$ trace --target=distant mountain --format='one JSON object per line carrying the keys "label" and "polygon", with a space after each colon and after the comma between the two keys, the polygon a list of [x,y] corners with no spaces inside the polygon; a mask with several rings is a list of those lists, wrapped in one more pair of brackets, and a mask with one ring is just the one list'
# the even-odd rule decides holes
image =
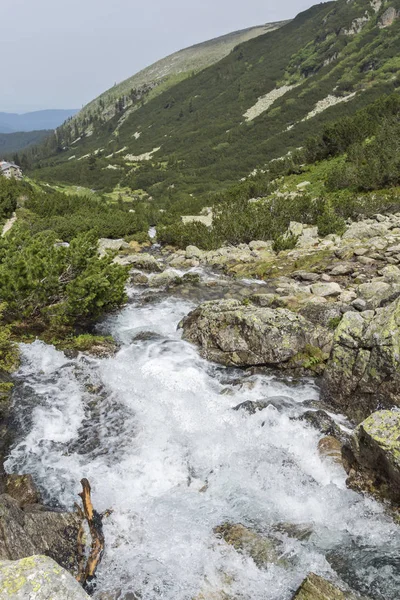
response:
{"label": "distant mountain", "polygon": [[25,113],[23,114],[0,112],[0,133],[26,132],[33,131],[54,129],[60,126],[69,118],[76,114],[79,111],[76,109],[50,109]]}
{"label": "distant mountain", "polygon": [[37,131],[8,133],[0,133],[0,159],[8,158],[12,154],[25,149],[33,145],[38,144],[48,136],[51,132],[51,130],[41,130]]}

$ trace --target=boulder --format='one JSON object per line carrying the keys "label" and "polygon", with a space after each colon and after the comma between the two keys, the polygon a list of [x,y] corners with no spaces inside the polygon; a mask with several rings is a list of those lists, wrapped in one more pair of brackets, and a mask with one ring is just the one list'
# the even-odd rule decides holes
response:
{"label": "boulder", "polygon": [[120,251],[118,250],[129,248],[129,244],[123,239],[114,239],[102,238],[98,240],[98,252],[100,256],[104,256],[108,250],[113,251]]}
{"label": "boulder", "polygon": [[348,485],[356,489],[369,492],[390,500],[397,505],[400,505],[400,412],[396,411],[383,410],[375,412],[371,415],[357,427],[350,439],[350,443],[345,446],[343,452],[346,469],[349,475]]}
{"label": "boulder", "polygon": [[303,582],[291,600],[356,600],[355,596],[347,592],[343,592],[342,590],[325,579],[313,573],[310,573]]}
{"label": "boulder", "polygon": [[346,312],[334,333],[333,348],[322,381],[321,390],[323,399],[359,423],[379,408],[390,408],[400,405],[400,299],[388,306],[375,311],[353,312]]}
{"label": "boulder", "polygon": [[355,239],[359,240],[383,236],[387,233],[388,229],[388,225],[385,223],[368,223],[364,221],[359,222],[353,222],[350,226],[345,232],[342,237],[343,240],[348,240]]}
{"label": "boulder", "polygon": [[334,297],[340,295],[342,291],[342,289],[338,283],[334,282],[319,282],[321,283],[316,283],[311,286],[311,290],[313,294],[318,296],[325,297]]}
{"label": "boulder", "polygon": [[18,501],[4,493],[0,498],[0,560],[18,560],[34,554],[45,554],[55,560],[63,567],[74,573],[77,563],[77,542],[78,532],[82,521],[76,514],[70,513],[45,510],[29,511],[26,505],[22,511]]}
{"label": "boulder", "polygon": [[186,247],[185,258],[190,260],[191,259],[198,259],[198,260],[202,259],[205,253],[205,252],[201,250],[197,247],[193,245],[191,245]]}
{"label": "boulder", "polygon": [[46,556],[35,555],[15,561],[0,561],[0,600],[6,600],[89,600],[89,597],[75,578],[50,558]]}
{"label": "boulder", "polygon": [[121,257],[117,257],[113,261],[119,264],[130,265],[136,269],[143,270],[149,272],[160,272],[163,270],[161,266],[154,256],[147,253],[141,253],[139,254],[134,254]]}
{"label": "boulder", "polygon": [[395,283],[388,283],[385,281],[376,279],[366,283],[364,283],[358,286],[358,296],[362,299],[366,301],[368,309],[374,309],[389,303],[397,298],[400,294],[400,285]]}
{"label": "boulder", "polygon": [[346,263],[338,263],[329,273],[333,276],[343,276],[350,275],[352,274],[354,270],[354,266],[352,264]]}
{"label": "boulder", "polygon": [[286,309],[273,309],[244,304],[237,300],[218,300],[203,303],[182,320],[178,327],[183,328],[183,338],[200,346],[203,357],[225,365],[236,366],[268,365],[283,368],[292,367],[291,361],[296,362],[298,358],[304,357],[304,362],[317,362],[312,357],[314,352],[324,354],[330,350],[332,334],[327,330]]}

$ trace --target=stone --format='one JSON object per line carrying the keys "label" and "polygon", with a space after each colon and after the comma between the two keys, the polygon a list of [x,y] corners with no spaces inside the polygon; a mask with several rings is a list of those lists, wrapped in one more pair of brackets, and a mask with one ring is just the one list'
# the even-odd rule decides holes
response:
{"label": "stone", "polygon": [[144,285],[148,283],[148,276],[143,273],[139,271],[132,271],[130,274],[130,280],[132,284],[137,285]]}
{"label": "stone", "polygon": [[129,244],[123,239],[114,239],[102,238],[98,240],[98,252],[101,257],[107,254],[107,251],[120,251],[118,250],[129,248]]}
{"label": "stone", "polygon": [[20,475],[12,474],[6,476],[6,493],[13,498],[18,501],[19,506],[23,507],[29,504],[36,504],[40,502],[40,494],[31,475]]}
{"label": "stone", "polygon": [[270,240],[268,241],[254,240],[249,243],[249,248],[253,251],[259,251],[263,253],[269,253],[274,254],[273,247],[274,242]]}
{"label": "stone", "polygon": [[259,568],[267,567],[271,563],[280,564],[282,567],[286,565],[285,561],[281,558],[278,550],[280,543],[276,540],[262,535],[240,524],[226,523],[214,528],[214,533],[228,544],[232,546],[240,553],[249,555],[254,561]]}
{"label": "stone", "polygon": [[319,283],[311,285],[311,290],[314,295],[325,297],[334,297],[339,295],[342,291],[342,289],[338,283],[334,282],[323,282]]}
{"label": "stone", "polygon": [[158,274],[154,274],[149,277],[148,282],[149,287],[155,288],[160,287],[167,287],[178,283],[182,281],[182,278],[178,275],[176,271],[168,269],[163,272]]}
{"label": "stone", "polygon": [[130,265],[137,269],[146,271],[151,273],[154,272],[160,272],[163,270],[161,266],[154,256],[147,253],[141,253],[139,254],[135,254],[129,255],[122,257],[115,257],[119,260],[114,260],[114,262],[118,262],[118,264],[123,264]]}
{"label": "stone", "polygon": [[320,275],[317,273],[310,273],[306,271],[294,271],[291,276],[296,279],[298,279],[302,281],[312,282],[316,282],[320,279]]}
{"label": "stone", "polygon": [[400,270],[397,266],[393,265],[388,265],[379,271],[379,275],[383,277],[384,281],[390,283],[399,283],[400,281]]}
{"label": "stone", "polygon": [[357,427],[350,440],[350,444],[344,448],[345,467],[349,474],[348,483],[350,487],[376,494],[400,506],[400,411],[382,410],[372,414]]}
{"label": "stone", "polygon": [[340,294],[338,298],[339,302],[346,304],[350,304],[351,303],[357,298],[357,293],[352,290],[345,290]]}
{"label": "stone", "polygon": [[53,560],[46,556],[35,555],[14,561],[0,561],[0,600],[86,600],[90,598],[72,575],[65,570]]}
{"label": "stone", "polygon": [[348,312],[344,315],[334,334],[333,347],[321,384],[322,399],[358,422],[363,420],[379,408],[390,408],[400,405],[400,301],[399,299],[386,307],[360,313]]}
{"label": "stone", "polygon": [[343,240],[348,240],[355,239],[359,240],[383,236],[387,233],[388,229],[388,225],[384,223],[377,223],[377,222],[369,224],[364,221],[359,222],[353,222],[350,226],[345,232],[342,237]]}
{"label": "stone", "polygon": [[334,462],[338,464],[342,464],[342,445],[340,441],[336,437],[330,436],[326,436],[319,441],[318,446],[318,450],[321,457],[330,459]]}
{"label": "stone", "polygon": [[312,362],[311,355],[314,351],[322,355],[330,351],[332,335],[329,331],[308,321],[303,317],[285,309],[262,308],[251,305],[245,305],[237,300],[217,300],[203,303],[182,320],[178,327],[183,329],[183,338],[200,346],[202,356],[210,360],[229,366],[244,366],[267,365],[283,368],[291,368],[291,360],[295,361],[304,355],[304,362]]}
{"label": "stone", "polygon": [[335,266],[329,273],[333,276],[344,276],[352,274],[354,270],[354,268],[351,264],[345,263],[340,263]]}
{"label": "stone", "polygon": [[359,285],[357,290],[358,296],[367,301],[367,309],[375,309],[392,302],[400,295],[400,283],[393,283],[389,284],[381,279],[374,279],[368,283],[363,283]]}
{"label": "stone", "polygon": [[31,512],[20,508],[19,502],[10,496],[3,493],[0,497],[0,560],[18,560],[34,554],[45,554],[58,562],[62,566],[74,574],[77,566],[77,538],[81,520],[77,515],[72,513],[44,510]]}
{"label": "stone", "polygon": [[186,247],[186,250],[185,255],[186,259],[202,259],[205,253],[197,247],[192,245]]}
{"label": "stone", "polygon": [[312,427],[317,429],[326,436],[331,436],[339,439],[342,437],[342,433],[340,427],[335,423],[334,419],[327,414],[324,410],[319,409],[317,410],[309,410],[299,417],[299,419],[308,423]]}
{"label": "stone", "polygon": [[375,263],[376,262],[374,258],[365,256],[359,256],[358,261],[360,263],[364,265],[371,265]]}
{"label": "stone", "polygon": [[325,273],[321,275],[321,281],[326,282],[330,282],[331,280],[331,279],[330,275],[329,275]]}
{"label": "stone", "polygon": [[356,600],[355,596],[347,592],[343,592],[342,590],[325,579],[313,573],[310,573],[303,582],[291,600]]}
{"label": "stone", "polygon": [[357,298],[351,302],[351,305],[357,310],[361,312],[367,309],[367,302],[363,299],[361,298]]}

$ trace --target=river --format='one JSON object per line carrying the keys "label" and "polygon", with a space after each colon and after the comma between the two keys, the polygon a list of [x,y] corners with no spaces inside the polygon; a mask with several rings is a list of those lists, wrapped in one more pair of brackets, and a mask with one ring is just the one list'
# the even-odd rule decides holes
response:
{"label": "river", "polygon": [[[318,400],[318,390],[312,380],[294,381],[269,374],[252,374],[204,362],[197,349],[182,340],[176,324],[195,306],[190,299],[156,294],[145,302],[139,289],[131,288],[129,304],[102,324],[101,329],[113,335],[122,346],[113,358],[99,359],[81,355],[73,360],[40,341],[21,346],[23,363],[17,375],[13,414],[18,424],[18,435],[6,466],[10,472],[32,472],[47,502],[72,508],[80,488],[79,480],[86,476],[92,485],[94,506],[101,511],[112,507],[113,513],[105,522],[106,550],[98,575],[97,598],[130,598],[174,600],[204,599],[287,600],[310,570],[334,579],[335,575],[374,600],[397,600],[400,596],[400,531],[380,504],[346,489],[344,469],[319,457],[317,446],[321,434],[295,418]],[[226,522],[240,523],[278,541],[281,560],[259,569],[252,559],[216,537],[212,529]],[[252,415],[231,409],[242,401],[285,396],[286,402],[276,401],[264,410]]]}

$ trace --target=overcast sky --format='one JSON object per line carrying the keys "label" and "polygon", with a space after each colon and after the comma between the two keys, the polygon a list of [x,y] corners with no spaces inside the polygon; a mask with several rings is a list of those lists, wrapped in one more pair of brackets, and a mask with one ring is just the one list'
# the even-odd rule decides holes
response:
{"label": "overcast sky", "polygon": [[1,78],[0,111],[19,112],[49,108],[79,108],[114,84],[132,75],[146,66],[180,49],[235,30],[278,20],[290,18],[316,2],[312,0],[183,0],[15,0],[8,1],[5,5],[0,23],[0,54],[2,58]]}

